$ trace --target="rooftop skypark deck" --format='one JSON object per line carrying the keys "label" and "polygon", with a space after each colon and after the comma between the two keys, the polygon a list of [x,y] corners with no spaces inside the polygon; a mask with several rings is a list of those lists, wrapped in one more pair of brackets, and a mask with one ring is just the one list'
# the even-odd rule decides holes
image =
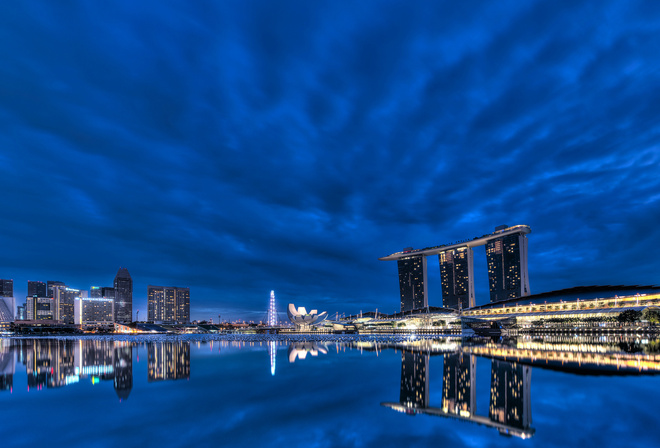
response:
{"label": "rooftop skypark deck", "polygon": [[488,234],[468,240],[464,240],[453,243],[419,249],[415,249],[400,251],[384,257],[380,257],[379,260],[384,261],[398,260],[404,258],[412,256],[422,256],[437,255],[443,252],[450,250],[467,247],[471,248],[484,245],[489,241],[510,235],[519,234],[527,234],[531,233],[531,228],[527,225],[516,225]]}

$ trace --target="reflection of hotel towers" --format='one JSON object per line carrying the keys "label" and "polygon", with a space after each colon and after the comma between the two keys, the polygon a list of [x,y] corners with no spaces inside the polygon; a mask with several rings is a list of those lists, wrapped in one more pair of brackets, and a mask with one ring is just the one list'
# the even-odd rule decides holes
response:
{"label": "reflection of hotel towers", "polygon": [[531,367],[519,364],[496,360],[492,360],[489,417],[493,421],[509,426],[521,429],[528,429],[531,423]]}
{"label": "reflection of hotel towers", "polygon": [[461,416],[468,417],[474,413],[476,409],[476,404],[475,387],[476,377],[475,356],[457,354],[445,355],[443,367],[443,382],[442,405],[443,411]]}
{"label": "reflection of hotel towers", "polygon": [[456,418],[496,428],[501,434],[518,436],[523,438],[532,437],[534,430],[530,429],[531,419],[531,401],[530,397],[531,367],[499,360],[492,360],[489,414],[488,418],[476,414],[476,356],[462,353],[444,354],[443,374],[442,407],[438,408],[429,405],[429,355],[412,352],[404,352],[402,358],[400,403],[382,403],[396,410],[410,414],[424,414]]}
{"label": "reflection of hotel towers", "polygon": [[428,406],[429,400],[428,382],[429,378],[428,365],[429,356],[412,352],[402,351],[400,403],[408,408],[424,408]]}
{"label": "reflection of hotel towers", "polygon": [[148,344],[148,382],[156,381],[186,379],[190,377],[190,342],[156,342]]}
{"label": "reflection of hotel towers", "polygon": [[401,312],[428,307],[427,278],[427,256],[438,254],[441,276],[443,304],[446,308],[461,309],[475,306],[473,255],[473,248],[485,245],[488,265],[490,297],[491,302],[530,295],[527,267],[527,234],[531,232],[530,226],[521,225],[512,227],[500,226],[493,233],[459,243],[418,250],[408,249],[379,259],[384,260],[397,260],[398,268],[401,304]]}

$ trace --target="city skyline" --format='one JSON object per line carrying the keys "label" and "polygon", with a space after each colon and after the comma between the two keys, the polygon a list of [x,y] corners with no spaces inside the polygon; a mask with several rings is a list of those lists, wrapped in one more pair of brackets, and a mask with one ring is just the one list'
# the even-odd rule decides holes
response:
{"label": "city skyline", "polygon": [[[289,302],[334,312],[397,311],[400,299],[396,266],[376,259],[409,246],[422,247],[489,232],[497,225],[525,223],[534,229],[528,260],[530,294],[584,285],[659,284],[660,262],[653,251],[660,239],[660,151],[656,118],[660,110],[660,54],[660,5],[625,0],[593,2],[406,2],[366,3],[357,8],[343,3],[255,2],[199,5],[120,1],[101,5],[54,5],[30,2],[0,4],[0,95],[2,218],[0,278],[13,279],[17,306],[27,294],[27,281],[61,280],[75,289],[110,284],[119,265],[127,267],[133,280],[132,315],[147,316],[147,285],[186,285],[194,291],[190,319],[241,318],[258,321],[267,313],[269,291],[276,290],[280,314]],[[476,305],[489,302],[486,254],[475,253]],[[441,305],[442,274],[436,266],[429,270],[429,306]]]}

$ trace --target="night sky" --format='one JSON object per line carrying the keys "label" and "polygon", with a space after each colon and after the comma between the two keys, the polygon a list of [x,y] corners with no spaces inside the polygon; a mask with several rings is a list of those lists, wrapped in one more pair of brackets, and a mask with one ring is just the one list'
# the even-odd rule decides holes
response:
{"label": "night sky", "polygon": [[[426,247],[491,233],[498,224],[529,224],[529,268],[532,293],[591,284],[660,284],[660,2],[648,1],[390,1],[170,1],[54,2],[25,0],[0,2],[0,278],[14,278],[17,303],[25,297],[27,280],[61,280],[73,287],[110,286],[119,266],[127,267],[134,280],[134,310],[146,317],[147,284],[190,286],[192,318],[264,318],[270,290],[275,289],[281,312],[289,302],[333,313],[399,309],[397,264],[377,259],[408,246]],[[488,301],[484,249],[475,252],[478,304]],[[441,305],[438,259],[429,259],[430,305]]]}

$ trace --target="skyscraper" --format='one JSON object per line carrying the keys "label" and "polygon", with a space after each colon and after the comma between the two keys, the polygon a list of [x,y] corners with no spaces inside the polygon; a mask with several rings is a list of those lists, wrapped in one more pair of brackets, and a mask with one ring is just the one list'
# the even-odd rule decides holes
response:
{"label": "skyscraper", "polygon": [[26,302],[26,320],[56,320],[58,312],[54,298],[46,297],[27,297]]}
{"label": "skyscraper", "polygon": [[486,253],[488,266],[490,293],[490,301],[495,302],[530,295],[529,282],[527,271],[527,245],[528,239],[524,233],[518,233],[504,236],[487,242],[486,247]]}
{"label": "skyscraper", "polygon": [[155,322],[180,323],[190,323],[190,295],[189,288],[173,287],[158,286],[148,285],[148,321]]}
{"label": "skyscraper", "polygon": [[77,298],[74,305],[75,315],[75,319],[74,324],[86,327],[112,326],[114,319],[114,302],[113,298],[94,297],[88,298]]}
{"label": "skyscraper", "polygon": [[[39,297],[49,297],[48,292],[47,284],[43,282],[39,281],[27,281],[27,296],[32,297],[36,296]],[[60,283],[62,282],[57,282]]]}
{"label": "skyscraper", "polygon": [[460,248],[448,250],[438,254],[441,274],[443,306],[447,308],[458,309],[466,309],[474,305],[474,292],[473,273],[471,272],[473,268],[473,249],[465,246]]}
{"label": "skyscraper", "polygon": [[427,276],[427,265],[425,256],[409,256],[398,260],[398,267],[401,303],[401,311],[408,311],[423,308],[428,305],[426,280]]}
{"label": "skyscraper", "polygon": [[9,279],[0,279],[0,297],[13,297],[13,280]]}
{"label": "skyscraper", "polygon": [[133,288],[132,279],[127,269],[120,267],[114,280],[115,298],[115,322],[122,323],[128,323],[132,322],[132,292]]}
{"label": "skyscraper", "polygon": [[54,319],[64,323],[71,324],[75,324],[75,303],[76,299],[80,299],[83,293],[79,290],[59,285],[53,285],[52,290],[53,290],[55,311],[56,313]]}
{"label": "skyscraper", "polygon": [[66,286],[64,282],[58,281],[49,281],[51,280],[47,281],[47,296],[45,297],[49,297],[54,298],[54,294],[53,289],[54,286]]}

